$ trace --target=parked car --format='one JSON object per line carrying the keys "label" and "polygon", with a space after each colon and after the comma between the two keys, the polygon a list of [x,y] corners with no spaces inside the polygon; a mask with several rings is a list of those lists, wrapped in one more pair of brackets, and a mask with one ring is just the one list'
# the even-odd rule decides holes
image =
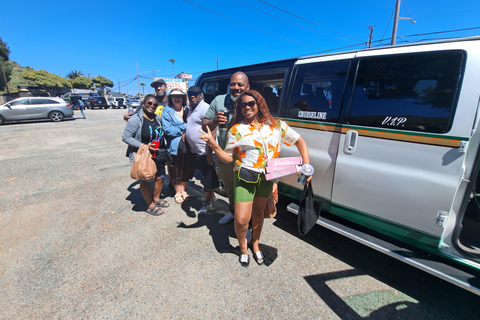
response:
{"label": "parked car", "polygon": [[74,113],[71,103],[69,103],[60,98],[40,97],[31,97],[27,98],[18,98],[1,105],[0,106],[0,124],[7,122],[24,120],[39,119],[49,119],[55,122],[61,121],[65,118],[73,117]]}
{"label": "parked car", "polygon": [[109,99],[111,102],[112,108],[122,108],[122,106],[125,110],[127,107],[127,105],[125,99],[120,97],[113,97]]}
{"label": "parked car", "polygon": [[94,96],[89,98],[85,101],[85,107],[88,108],[93,109],[96,107],[101,108],[108,109],[109,107],[107,100],[106,101],[105,97],[98,96]]}
{"label": "parked car", "polygon": [[140,100],[138,99],[130,99],[130,104],[128,105],[133,107],[131,108],[135,108],[134,109],[140,106]]}

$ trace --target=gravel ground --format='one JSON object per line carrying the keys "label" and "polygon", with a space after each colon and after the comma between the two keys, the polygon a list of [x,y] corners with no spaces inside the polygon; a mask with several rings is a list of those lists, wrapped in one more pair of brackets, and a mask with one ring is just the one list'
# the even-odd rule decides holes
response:
{"label": "gravel ground", "polygon": [[315,319],[478,319],[480,301],[478,297],[320,227],[316,226],[308,236],[301,238],[296,230],[296,216],[286,212],[287,199],[281,199],[278,217],[266,220],[260,244],[266,256],[266,265],[260,267],[252,260],[248,268],[241,267],[237,258],[238,249],[232,223],[221,227],[217,222],[228,209],[226,198],[216,195],[219,199],[208,214],[198,215],[201,204],[195,200],[202,192],[201,184],[194,178],[187,190],[193,199],[178,206],[168,194],[168,187],[163,188],[170,206],[161,217],[148,215],[137,183],[129,177],[130,164],[125,156],[126,145],[120,140],[125,123],[122,119],[124,110],[86,110],[86,121],[76,112],[75,119],[57,123],[42,121],[1,126],[0,165],[0,319]]}

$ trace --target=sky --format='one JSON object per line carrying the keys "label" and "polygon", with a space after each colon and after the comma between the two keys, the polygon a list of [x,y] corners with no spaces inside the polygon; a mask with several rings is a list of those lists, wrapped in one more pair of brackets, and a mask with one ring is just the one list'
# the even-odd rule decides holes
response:
{"label": "sky", "polygon": [[[333,1],[311,0],[294,1],[278,0],[218,0],[116,1],[104,0],[62,1],[54,0],[40,1],[3,1],[0,22],[0,36],[11,50],[10,59],[24,67],[28,66],[36,70],[44,70],[64,77],[74,69],[92,77],[100,75],[114,81],[113,91],[135,95],[139,90],[139,83],[146,83],[140,93],[154,93],[150,85],[153,77],[172,78],[181,72],[193,75],[189,85],[204,72],[222,69],[296,57],[366,48],[371,26],[373,30],[372,47],[390,45],[396,0],[341,0]],[[399,17],[407,19],[398,20],[397,44],[440,39],[480,35],[480,0],[402,0]]]}

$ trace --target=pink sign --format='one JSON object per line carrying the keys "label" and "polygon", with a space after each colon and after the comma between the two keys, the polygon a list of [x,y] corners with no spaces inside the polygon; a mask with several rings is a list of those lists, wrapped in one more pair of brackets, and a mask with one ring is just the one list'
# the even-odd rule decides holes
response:
{"label": "pink sign", "polygon": [[303,163],[302,158],[303,157],[285,157],[287,158],[282,158],[268,159],[267,162],[267,167],[281,166],[290,165],[300,165]]}
{"label": "pink sign", "polygon": [[276,170],[271,172],[272,173],[266,173],[266,175],[265,175],[267,180],[271,180],[288,175],[292,174],[297,173],[297,169],[295,165],[290,165],[292,166],[286,166],[280,170]]}

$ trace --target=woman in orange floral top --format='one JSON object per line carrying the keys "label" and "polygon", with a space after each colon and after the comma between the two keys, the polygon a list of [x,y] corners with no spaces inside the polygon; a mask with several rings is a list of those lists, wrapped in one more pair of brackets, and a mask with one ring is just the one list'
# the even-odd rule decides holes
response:
{"label": "woman in orange floral top", "polygon": [[[228,142],[225,150],[221,150],[207,126],[207,132],[200,131],[202,134],[201,138],[211,147],[221,161],[225,163],[234,162],[235,210],[235,229],[240,249],[240,264],[245,267],[249,265],[249,257],[247,248],[246,233],[250,219],[252,218],[252,250],[257,264],[263,264],[265,258],[259,247],[259,241],[264,219],[264,210],[274,182],[265,180],[265,170],[267,159],[277,158],[280,154],[281,144],[284,143],[289,146],[294,144],[303,158],[303,163],[309,163],[309,155],[307,146],[302,137],[284,122],[274,118],[270,113],[267,105],[261,94],[254,90],[243,91],[236,103],[233,125],[228,132]],[[246,170],[248,175],[255,177],[259,172],[259,178],[257,182],[252,183],[239,178],[238,171]]]}

